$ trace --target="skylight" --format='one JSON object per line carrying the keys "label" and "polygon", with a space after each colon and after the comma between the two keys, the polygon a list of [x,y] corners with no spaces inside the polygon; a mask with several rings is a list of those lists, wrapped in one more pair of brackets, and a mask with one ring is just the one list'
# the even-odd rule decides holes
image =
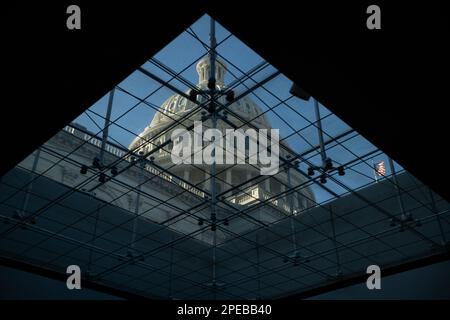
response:
{"label": "skylight", "polygon": [[[441,250],[450,232],[448,204],[313,97],[306,101],[291,94],[292,81],[215,21],[215,62],[222,61],[224,68],[217,76],[224,76],[224,86],[217,84],[216,107],[222,110],[215,126],[209,117],[207,89],[199,85],[199,72],[207,72],[211,55],[211,18],[205,15],[100,99],[1,179],[2,255],[64,273],[66,265],[78,264],[89,280],[148,297],[203,299],[243,299],[273,298],[308,290],[363,273],[368,265],[392,266],[431,254],[432,250]],[[258,174],[257,165],[248,164],[222,165],[188,164],[177,165],[169,162],[173,145],[169,135],[176,125],[193,133],[191,125],[194,120],[204,120],[205,128],[279,129],[280,169],[275,175],[267,176]],[[205,71],[195,69],[199,61],[206,61]]]}

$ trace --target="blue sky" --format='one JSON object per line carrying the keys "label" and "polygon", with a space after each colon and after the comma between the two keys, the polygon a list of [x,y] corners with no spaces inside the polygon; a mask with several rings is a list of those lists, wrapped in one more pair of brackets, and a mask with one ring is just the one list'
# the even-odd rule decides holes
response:
{"label": "blue sky", "polygon": [[[287,99],[286,104],[282,104],[265,115],[274,128],[278,128],[282,136],[296,152],[300,153],[318,145],[317,128],[310,123],[315,121],[313,99],[307,102],[291,96],[289,92],[292,82],[283,75],[279,75],[262,87],[254,91],[249,97],[258,104],[263,112]],[[174,93],[146,76],[139,71],[135,71],[119,84],[120,87],[151,104],[154,108],[148,106],[122,91],[116,90],[114,100],[111,120],[116,123],[109,128],[110,140],[127,147],[131,142],[151,121],[158,107]],[[193,64],[180,74],[195,85],[199,81],[195,66],[197,61],[207,54],[207,50],[200,42],[187,32],[183,32],[153,57],[179,73],[190,64]],[[226,85],[265,60],[217,23],[216,27],[217,53],[232,64],[228,63],[228,71],[225,77]],[[359,135],[354,134],[352,139],[342,142],[343,147],[332,143],[326,154],[338,163],[346,163],[377,148]],[[89,130],[96,133],[100,131],[104,124],[108,98],[107,93],[74,121],[84,126]],[[358,164],[351,170],[347,170],[345,177],[336,177],[353,189],[372,182],[373,178],[373,171],[370,166],[372,159],[369,164],[364,163]],[[332,137],[348,131],[350,127],[333,114],[324,106],[320,105],[325,141]],[[209,16],[205,15],[191,26],[191,30],[205,43],[209,43]],[[271,64],[235,89],[236,95],[245,90],[245,85],[250,87],[277,70]],[[171,76],[148,61],[142,67],[165,80],[170,80]],[[330,195],[319,187],[313,186],[318,201],[325,201],[331,199]],[[373,158],[374,162],[385,160],[388,176],[390,173],[387,158],[383,153]],[[344,189],[329,181],[326,186],[339,193],[345,193]],[[189,89],[177,80],[171,80],[171,84],[183,91]],[[313,163],[320,164],[320,157],[317,152],[309,155]],[[304,162],[300,167],[306,171],[307,166]],[[134,133],[130,133],[120,127],[121,125]],[[292,133],[301,129],[300,135]],[[396,164],[396,171],[402,168]]]}

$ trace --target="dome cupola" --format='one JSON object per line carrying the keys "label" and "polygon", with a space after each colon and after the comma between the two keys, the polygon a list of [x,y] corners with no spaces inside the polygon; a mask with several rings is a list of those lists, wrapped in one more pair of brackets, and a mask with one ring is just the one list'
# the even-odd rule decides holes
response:
{"label": "dome cupola", "polygon": [[[210,57],[206,56],[197,63],[196,68],[199,78],[198,87],[202,88],[206,87],[210,76],[211,64]],[[220,58],[216,58],[215,65],[216,73],[215,71],[216,86],[221,90],[225,85],[224,78],[226,71],[226,63]]]}

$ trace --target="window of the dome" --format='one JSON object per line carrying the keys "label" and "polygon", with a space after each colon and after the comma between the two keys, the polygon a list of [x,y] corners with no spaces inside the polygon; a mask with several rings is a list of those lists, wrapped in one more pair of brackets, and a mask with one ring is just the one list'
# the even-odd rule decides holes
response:
{"label": "window of the dome", "polygon": [[[2,256],[39,266],[44,269],[65,273],[67,264],[76,264],[89,274],[89,281],[146,297],[185,299],[269,299],[305,292],[365,273],[368,265],[395,266],[430,255],[430,247],[441,251],[450,235],[449,203],[329,110],[333,108],[315,98],[291,93],[292,81],[220,24],[205,15],[147,61],[3,177],[0,182]],[[192,137],[191,142],[182,144],[181,161],[175,164],[176,141],[182,135]],[[256,142],[257,152],[249,154],[240,149],[240,140],[248,151],[249,142]],[[204,159],[216,160],[221,152],[225,161],[209,164]],[[216,67],[218,79],[208,73],[212,66]],[[256,141],[250,141],[250,130],[256,130]]]}

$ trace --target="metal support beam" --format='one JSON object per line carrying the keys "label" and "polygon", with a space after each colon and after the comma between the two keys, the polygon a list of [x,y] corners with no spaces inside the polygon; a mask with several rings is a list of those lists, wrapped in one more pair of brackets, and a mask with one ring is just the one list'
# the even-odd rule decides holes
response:
{"label": "metal support beam", "polygon": [[[170,248],[170,259],[169,278],[169,292],[168,297],[169,299],[173,299],[173,278],[172,280],[173,274],[173,245],[171,245]],[[171,240],[173,243],[174,239],[174,238],[173,235]]]}
{"label": "metal support beam", "polygon": [[336,272],[336,276],[341,276],[342,274],[340,259],[340,258],[338,250],[336,238],[335,225],[334,214],[332,206],[330,204],[329,209],[330,219],[331,223],[333,240],[334,250],[335,248],[336,262],[337,268]]}
{"label": "metal support beam", "polygon": [[[351,129],[330,139],[323,143],[324,148],[327,145],[331,143],[339,140],[346,137],[351,134],[354,133],[355,133],[355,130]],[[313,147],[299,154],[299,158],[303,158],[307,155],[319,149],[320,149],[320,145]],[[350,137],[350,139],[354,137],[355,136],[352,137]],[[354,135],[356,136],[357,134],[357,133]]]}
{"label": "metal support beam", "polygon": [[141,188],[143,183],[144,175],[144,165],[145,165],[142,157],[143,153],[144,152],[140,152],[140,156],[139,160],[140,170],[139,183],[137,187],[137,191],[135,208],[133,222],[133,227],[132,236],[129,249],[128,255],[134,256],[134,250],[136,240],[137,226],[137,225],[139,214],[140,200],[141,192]]}
{"label": "metal support beam", "polygon": [[[447,241],[443,229],[441,220],[440,215],[436,215],[436,219],[438,224],[441,236],[441,243],[444,247],[446,245]],[[428,186],[429,195],[430,195],[432,211],[436,214],[438,213],[438,211],[436,207],[435,199],[434,198],[433,191]]]}
{"label": "metal support beam", "polygon": [[102,164],[103,166],[105,148],[107,143],[109,132],[111,114],[114,97],[115,88],[114,88],[110,91],[109,96],[107,108],[104,125],[102,137],[101,148],[99,158],[101,166]]}
{"label": "metal support beam", "polygon": [[394,182],[394,186],[397,192],[397,196],[399,207],[401,211],[401,215],[402,219],[406,219],[406,213],[404,207],[404,205],[401,192],[400,191],[399,184],[397,178],[396,172],[393,161],[390,157],[388,157],[389,167],[390,165],[391,174],[393,178]]}
{"label": "metal support beam", "polygon": [[[27,209],[30,195],[31,191],[32,191],[34,178],[32,177],[31,176],[31,180],[28,185],[26,191],[25,198],[23,202],[21,210],[18,213],[19,218],[23,218],[25,217],[25,213]],[[31,171],[31,175],[35,173],[39,159],[41,150],[42,149],[38,148],[35,155]]]}
{"label": "metal support beam", "polygon": [[[216,245],[217,240],[216,213],[216,203],[217,199],[216,190],[216,148],[215,150],[216,142],[214,139],[214,147],[213,151],[214,160],[211,166],[211,175],[210,179],[211,187],[211,227],[213,232],[212,265],[212,286],[215,301],[217,298],[217,290],[216,267]],[[216,86],[215,71],[216,55],[215,51],[216,47],[215,28],[215,21],[211,17],[210,22],[210,74],[208,82],[208,87],[211,83],[214,87],[210,87],[210,108],[212,125],[212,129],[216,129],[217,125],[216,96]]]}
{"label": "metal support beam", "polygon": [[325,167],[326,155],[324,144],[323,136],[323,132],[322,128],[321,119],[318,101],[314,97],[314,105],[316,121],[317,123],[317,127],[319,142],[320,151],[322,162],[323,167]]}
{"label": "metal support beam", "polygon": [[[295,263],[298,255],[297,249],[296,236],[296,232],[293,215],[294,213],[292,192],[291,191],[288,195],[288,203],[290,210],[290,223],[292,236],[293,254],[294,263]],[[291,174],[290,176],[291,163],[287,163],[287,182],[289,190],[292,188],[291,183]]]}
{"label": "metal support beam", "polygon": [[176,93],[184,97],[189,100],[191,100],[190,99],[189,95],[188,95],[174,86],[155,75],[150,72],[147,70],[141,67],[140,66],[137,70],[144,74],[150,78],[156,81],[163,86],[167,87],[167,88]]}
{"label": "metal support beam", "polygon": [[[10,258],[7,258],[3,256],[0,256],[0,265],[7,267],[12,268],[26,272],[28,272],[42,276],[52,279],[58,280],[64,283],[67,279],[67,274],[64,272],[58,272],[38,266],[34,265]],[[88,279],[83,279],[82,281],[83,288],[94,290],[118,297],[126,299],[134,300],[139,299],[137,300],[150,299],[161,300],[164,298],[157,296],[144,296],[105,285],[93,281]]]}
{"label": "metal support beam", "polygon": [[[259,242],[258,231],[256,234],[255,244],[256,252],[256,263],[257,281],[257,285],[258,295],[257,299],[260,300],[261,298],[261,288],[260,269],[260,257]],[[259,214],[259,218],[260,220],[260,216]]]}
{"label": "metal support beam", "polygon": [[[95,243],[97,231],[98,222],[100,213],[100,205],[98,205],[95,220],[94,228],[92,238],[90,242],[94,247],[95,245]],[[87,272],[87,273],[88,278],[91,274],[92,270],[91,271],[92,261],[92,256],[93,250],[91,246],[89,249],[89,254]]]}
{"label": "metal support beam", "polygon": [[[282,296],[274,297],[280,299],[304,299],[343,288],[358,284],[364,283],[367,279],[367,274],[363,272],[363,274],[341,280],[328,285],[318,287],[313,289],[298,293],[294,292],[288,293]],[[411,260],[405,263],[391,267],[383,268],[383,275],[384,277],[423,267],[442,262],[449,261],[450,259],[450,252],[445,252],[415,260]]]}

